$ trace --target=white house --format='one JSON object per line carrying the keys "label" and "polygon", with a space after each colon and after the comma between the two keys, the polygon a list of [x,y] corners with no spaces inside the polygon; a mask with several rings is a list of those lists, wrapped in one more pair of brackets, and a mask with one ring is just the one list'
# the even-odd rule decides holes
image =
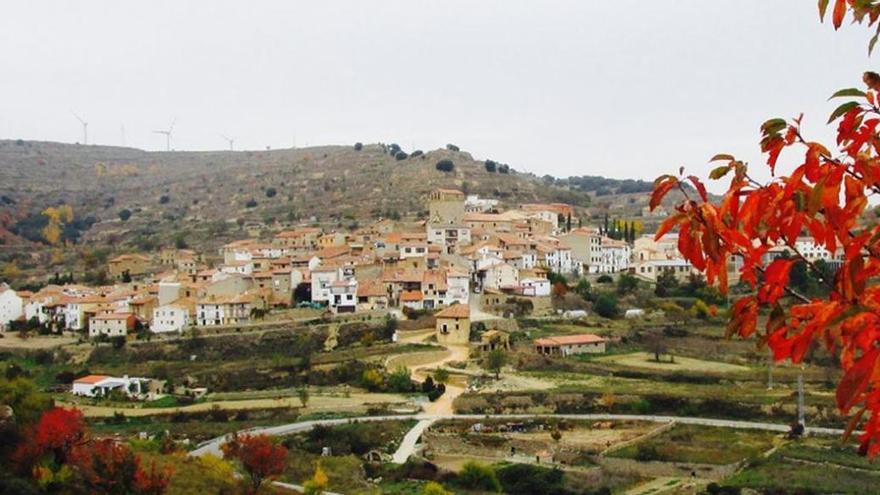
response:
{"label": "white house", "polygon": [[596,273],[615,273],[623,271],[629,268],[632,251],[628,243],[624,241],[614,240],[603,236],[600,253],[600,261]]}
{"label": "white house", "polygon": [[400,259],[412,258],[417,257],[425,257],[428,251],[428,247],[426,243],[401,243],[399,255]]}
{"label": "white house", "polygon": [[429,224],[427,227],[427,242],[432,245],[442,246],[447,254],[452,253],[457,246],[465,246],[471,244],[471,232],[470,228],[464,225],[459,225]]}
{"label": "white house", "polygon": [[519,286],[519,272],[516,268],[509,264],[501,263],[492,266],[481,272],[483,274],[482,279],[483,288],[499,290],[503,288],[515,288]]}
{"label": "white house", "polygon": [[329,304],[332,296],[331,284],[342,278],[339,268],[334,267],[316,267],[311,273],[311,298],[312,302],[324,302]]}
{"label": "white house", "polygon": [[571,249],[567,247],[555,247],[544,252],[546,267],[557,273],[566,274],[574,273],[574,267],[572,260]]}
{"label": "white house", "polygon": [[358,283],[356,279],[343,279],[330,283],[330,289],[331,297],[329,302],[329,306],[332,312],[337,313],[355,313],[357,305],[357,291]]}
{"label": "white house", "polygon": [[449,269],[446,275],[447,286],[446,299],[446,305],[450,305],[455,303],[464,304],[468,304],[470,288],[469,274],[465,271],[454,269]]}
{"label": "white house", "polygon": [[96,337],[100,335],[105,335],[109,337],[126,336],[129,330],[134,330],[135,316],[130,313],[113,313],[109,314],[99,315],[92,317],[89,323],[89,337]]}
{"label": "white house", "polygon": [[243,260],[239,261],[233,261],[225,264],[220,267],[220,272],[229,274],[252,275],[254,271],[254,263],[250,260]]}
{"label": "white house", "polygon": [[192,324],[190,315],[193,304],[190,300],[188,304],[184,299],[154,308],[150,328],[153,333],[179,332],[188,327]]}
{"label": "white house", "polygon": [[551,287],[549,279],[537,278],[526,278],[520,280],[520,289],[523,295],[528,296],[549,296],[551,293]]}
{"label": "white house", "polygon": [[127,375],[120,378],[103,375],[88,375],[73,381],[71,394],[87,397],[106,397],[115,390],[118,390],[129,397],[141,397],[148,393],[149,384],[152,380],[145,378],[128,377]]}
{"label": "white house", "polygon": [[12,289],[5,283],[0,285],[0,330],[5,330],[10,322],[15,321],[24,315],[24,300]]}

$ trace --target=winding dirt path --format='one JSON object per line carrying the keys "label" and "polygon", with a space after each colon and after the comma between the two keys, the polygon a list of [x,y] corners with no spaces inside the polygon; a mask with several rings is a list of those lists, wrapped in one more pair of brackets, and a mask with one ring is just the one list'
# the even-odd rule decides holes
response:
{"label": "winding dirt path", "polygon": [[[408,366],[412,377],[419,382],[423,381],[437,369],[442,367],[451,362],[465,362],[469,357],[470,347],[466,345],[450,345],[445,347],[446,353],[425,354],[430,360]],[[453,400],[465,392],[467,381],[467,377],[456,374],[454,368],[446,385],[446,392],[438,399],[423,406],[424,413],[431,416],[444,416],[453,414]],[[412,343],[421,343],[433,335],[433,331],[415,331],[409,334],[402,334],[399,342]]]}

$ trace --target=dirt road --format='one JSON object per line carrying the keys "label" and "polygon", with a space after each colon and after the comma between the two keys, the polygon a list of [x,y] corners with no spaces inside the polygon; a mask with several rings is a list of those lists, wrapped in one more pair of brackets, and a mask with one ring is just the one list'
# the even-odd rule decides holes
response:
{"label": "dirt road", "polygon": [[[436,370],[451,362],[466,362],[469,356],[470,349],[468,345],[450,345],[445,347],[447,352],[429,351],[411,356],[410,362],[406,362],[407,355],[400,356],[399,362],[407,366],[413,379],[422,382]],[[432,416],[441,416],[453,414],[453,401],[465,391],[467,383],[467,377],[451,373],[450,378],[446,384],[446,392],[435,401],[425,404],[423,408],[425,414]],[[400,342],[411,343],[422,343],[426,339],[433,335],[433,330],[407,332],[401,335]],[[452,368],[451,372],[457,371]],[[444,349],[442,346],[437,349]]]}

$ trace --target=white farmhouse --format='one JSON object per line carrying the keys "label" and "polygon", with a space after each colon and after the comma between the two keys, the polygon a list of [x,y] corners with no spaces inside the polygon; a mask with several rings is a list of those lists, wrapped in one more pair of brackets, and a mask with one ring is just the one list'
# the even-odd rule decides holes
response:
{"label": "white farmhouse", "polygon": [[551,293],[551,286],[548,279],[540,278],[525,278],[520,280],[520,289],[523,296],[549,296]]}
{"label": "white farmhouse", "polygon": [[93,338],[101,335],[105,335],[109,337],[126,336],[129,331],[134,329],[135,321],[135,316],[130,313],[111,313],[92,317],[89,323],[89,336]]}
{"label": "white farmhouse", "polygon": [[10,322],[17,320],[24,314],[24,301],[17,293],[6,284],[0,284],[0,330],[5,330]]}
{"label": "white farmhouse", "polygon": [[193,324],[191,315],[194,313],[194,300],[182,298],[171,303],[154,308],[150,328],[153,333],[158,333],[179,332]]}

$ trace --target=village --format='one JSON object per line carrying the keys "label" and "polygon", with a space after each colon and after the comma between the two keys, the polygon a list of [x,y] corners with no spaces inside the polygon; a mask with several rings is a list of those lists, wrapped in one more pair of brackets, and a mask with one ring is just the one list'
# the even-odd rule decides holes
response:
{"label": "village", "polygon": [[[331,486],[347,493],[385,493],[391,486],[367,475],[378,468],[391,479],[416,461],[436,471],[427,480],[462,470],[476,456],[487,462],[525,466],[538,476],[545,465],[564,472],[567,483],[648,493],[660,482],[684,493],[698,493],[709,484],[731,479],[735,464],[774,445],[773,432],[785,432],[794,417],[826,433],[841,419],[825,406],[824,385],[831,375],[824,363],[809,368],[775,367],[744,342],[717,342],[721,312],[730,305],[679,253],[676,233],[657,240],[635,219],[604,219],[585,224],[582,210],[566,203],[520,204],[504,209],[502,201],[438,188],[424,197],[427,218],[409,222],[384,219],[348,232],[297,224],[267,237],[230,241],[215,251],[167,248],[154,252],[120,252],[107,261],[113,285],[49,284],[32,293],[3,285],[0,294],[1,347],[6,347],[7,373],[24,373],[43,385],[59,405],[79,408],[92,426],[119,437],[166,444],[187,452],[193,466],[220,454],[228,432],[259,426],[282,438],[292,454],[282,479],[298,483],[312,476],[316,462],[330,472]],[[794,245],[767,250],[768,260],[796,252],[830,271],[838,265],[842,253],[832,254],[805,236]],[[725,456],[716,454],[718,437],[758,443]],[[356,430],[364,446],[331,439],[336,427]],[[696,431],[669,452],[652,440]],[[727,380],[750,392],[738,398],[718,398]],[[320,441],[299,430],[304,423],[327,429]],[[730,258],[728,275],[735,285],[742,260]],[[424,483],[404,474],[406,489],[420,490]],[[675,450],[681,444],[700,452],[689,456]],[[810,388],[796,389],[802,379]]]}
{"label": "village", "polygon": [[[552,313],[551,296],[554,274],[571,279],[626,273],[646,282],[655,282],[664,273],[671,273],[682,282],[698,272],[678,254],[675,233],[655,242],[652,233],[625,235],[633,240],[612,239],[602,226],[572,226],[575,208],[565,204],[523,204],[518,208],[498,212],[498,201],[469,196],[453,189],[438,189],[427,198],[429,219],[409,226],[385,219],[350,233],[304,226],[276,233],[272,239],[244,239],[225,244],[218,253],[201,253],[188,249],[166,248],[157,253],[123,253],[109,260],[107,272],[117,282],[110,286],[48,285],[36,292],[16,291],[4,284],[0,290],[0,329],[45,327],[55,333],[74,332],[93,338],[127,337],[140,330],[159,335],[178,334],[192,328],[243,326],[258,320],[275,310],[296,307],[322,308],[332,315],[384,312],[402,319],[407,311],[433,311],[459,304],[477,312],[492,311],[510,295],[530,302],[529,306]],[[832,267],[842,253],[832,254],[808,237],[803,237],[791,248],[813,261],[823,260]],[[733,257],[729,264],[729,278],[735,281],[741,262]],[[767,252],[770,259],[789,250],[784,246]]]}

